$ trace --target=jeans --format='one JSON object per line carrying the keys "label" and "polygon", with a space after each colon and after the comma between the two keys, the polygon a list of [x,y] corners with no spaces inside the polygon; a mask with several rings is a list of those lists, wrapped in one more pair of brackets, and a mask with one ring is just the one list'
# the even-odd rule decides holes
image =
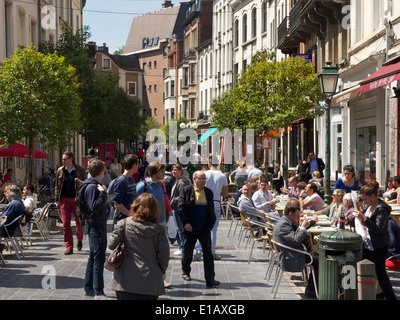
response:
{"label": "jeans", "polygon": [[[211,231],[211,243],[212,255],[215,256],[215,251],[217,236],[217,230],[218,228],[221,215],[221,208],[219,204],[216,204],[216,202],[214,202],[214,210],[216,218],[215,224],[214,225]],[[196,255],[201,255],[202,253],[202,247],[199,241],[197,241],[196,246]]]}
{"label": "jeans", "polygon": [[173,216],[175,219],[177,225],[177,229],[176,240],[178,245],[178,249],[182,251],[183,249],[183,243],[184,239],[183,226],[179,215],[177,211],[175,210],[173,210]]}
{"label": "jeans", "polygon": [[85,292],[90,292],[94,290],[95,295],[104,295],[104,280],[103,275],[106,251],[107,244],[106,229],[106,225],[88,224],[87,223],[86,228],[89,240],[89,246],[90,250],[87,264],[85,276],[84,285]]}

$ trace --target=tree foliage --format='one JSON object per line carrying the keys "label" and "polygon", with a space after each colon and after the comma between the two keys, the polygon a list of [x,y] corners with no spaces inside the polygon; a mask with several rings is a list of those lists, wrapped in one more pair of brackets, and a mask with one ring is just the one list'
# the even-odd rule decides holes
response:
{"label": "tree foliage", "polygon": [[311,109],[316,102],[322,100],[318,78],[314,71],[315,66],[302,58],[289,58],[277,61],[274,54],[265,50],[257,53],[252,59],[251,63],[238,79],[238,86],[214,101],[211,108],[213,113],[213,120],[218,128],[238,128],[245,129],[252,128],[258,133],[262,133],[288,126],[297,119],[306,117],[313,118],[320,114]]}
{"label": "tree foliage", "polygon": [[21,139],[36,139],[49,147],[61,147],[66,146],[73,132],[80,129],[79,109],[80,99],[78,93],[78,85],[74,68],[65,63],[65,59],[57,54],[44,54],[38,53],[32,45],[25,49],[20,49],[12,56],[4,61],[4,67],[0,67],[0,138],[5,143],[10,145]]}

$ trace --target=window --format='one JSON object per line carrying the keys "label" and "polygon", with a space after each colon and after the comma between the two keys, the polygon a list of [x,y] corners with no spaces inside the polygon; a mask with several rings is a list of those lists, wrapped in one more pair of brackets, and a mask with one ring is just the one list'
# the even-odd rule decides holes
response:
{"label": "window", "polygon": [[157,116],[157,108],[154,108],[154,116]]}
{"label": "window", "polygon": [[136,95],[136,82],[129,82],[128,85],[128,94],[131,95]]}
{"label": "window", "polygon": [[145,63],[143,63],[143,73],[146,74],[147,72],[147,64]]}
{"label": "window", "polygon": [[157,67],[157,61],[154,61],[154,69],[158,68]]}
{"label": "window", "polygon": [[154,85],[154,92],[157,92],[157,85]]}
{"label": "window", "polygon": [[247,15],[246,13],[243,17],[243,21],[242,38],[242,43],[248,42],[247,41]]}
{"label": "window", "polygon": [[148,87],[148,91],[151,92],[152,92],[152,86],[150,84]]}
{"label": "window", "polygon": [[195,69],[196,65],[195,64],[191,64],[190,67],[190,83],[192,84],[196,83],[195,73]]}
{"label": "window", "polygon": [[263,17],[262,26],[262,32],[266,32],[267,30],[268,23],[267,22],[267,5],[266,1],[265,1],[262,6],[262,13]]}
{"label": "window", "polygon": [[234,25],[234,47],[236,48],[239,44],[239,21],[237,20],[235,20]]}
{"label": "window", "polygon": [[175,95],[175,84],[174,80],[171,80],[171,96],[174,97]]}
{"label": "window", "polygon": [[103,69],[110,69],[110,59],[104,59],[103,62]]}
{"label": "window", "polygon": [[159,37],[158,37],[154,39],[154,44],[155,46],[158,45],[159,39]]}
{"label": "window", "polygon": [[252,38],[255,38],[256,37],[257,29],[257,12],[256,8],[253,8],[252,11]]}
{"label": "window", "polygon": [[360,175],[360,182],[364,183],[368,183],[369,180],[374,180],[376,177],[376,144],[377,140],[376,133],[376,126],[371,126],[369,127],[362,127],[356,129],[357,140],[356,147],[356,170]]}
{"label": "window", "polygon": [[187,87],[189,84],[189,70],[188,68],[184,68],[184,87]]}
{"label": "window", "polygon": [[148,68],[151,69],[152,67],[152,63],[150,61],[148,64]]}

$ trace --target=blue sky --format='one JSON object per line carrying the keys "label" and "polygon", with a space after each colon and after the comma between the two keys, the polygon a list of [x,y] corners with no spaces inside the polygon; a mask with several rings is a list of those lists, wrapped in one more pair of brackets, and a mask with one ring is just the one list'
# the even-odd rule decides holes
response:
{"label": "blue sky", "polygon": [[[87,3],[83,11],[83,24],[90,27],[91,36],[90,41],[94,41],[99,47],[105,42],[109,48],[109,52],[112,53],[120,48],[125,44],[130,28],[132,21],[135,16],[162,9],[163,0],[87,0]],[[179,3],[179,0],[171,0],[174,5]]]}

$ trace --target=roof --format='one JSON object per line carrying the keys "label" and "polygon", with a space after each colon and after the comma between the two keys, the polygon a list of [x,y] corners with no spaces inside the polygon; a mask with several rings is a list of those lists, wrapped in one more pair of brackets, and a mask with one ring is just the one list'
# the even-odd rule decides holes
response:
{"label": "roof", "polygon": [[185,4],[180,4],[149,13],[141,16],[135,17],[132,23],[130,31],[125,45],[123,54],[133,53],[144,49],[143,45],[144,39],[148,39],[149,43],[151,40],[151,45],[146,46],[149,50],[152,46],[156,49],[160,48],[158,45],[160,41],[171,38],[175,34],[177,39],[183,39],[183,29],[181,23],[185,16]]}
{"label": "roof", "polygon": [[109,56],[118,67],[127,70],[141,70],[140,64],[137,56],[135,55],[131,55],[127,56],[110,54],[110,53],[100,50],[98,50],[97,53],[105,54],[105,55]]}

